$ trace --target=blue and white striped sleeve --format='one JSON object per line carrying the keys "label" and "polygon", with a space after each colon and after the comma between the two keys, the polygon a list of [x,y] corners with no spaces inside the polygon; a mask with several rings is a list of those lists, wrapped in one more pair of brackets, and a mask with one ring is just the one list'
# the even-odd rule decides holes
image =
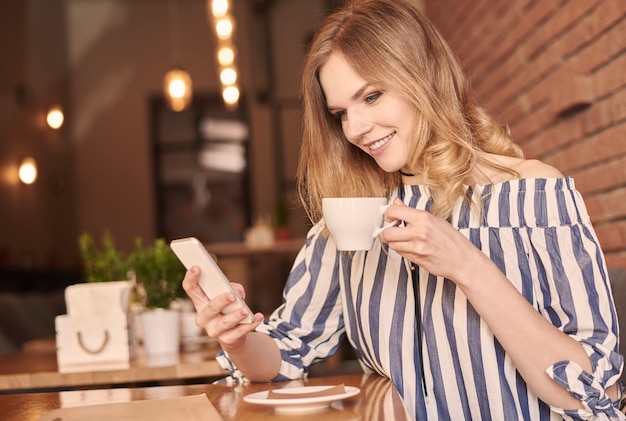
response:
{"label": "blue and white striped sleeve", "polygon": [[613,402],[604,390],[619,381],[624,359],[618,352],[618,323],[603,253],[587,215],[585,206],[579,194],[575,192],[572,198],[574,202],[559,203],[560,207],[575,204],[579,219],[555,226],[532,229],[530,235],[530,260],[538,276],[535,286],[541,313],[558,328],[581,343],[591,362],[592,373],[585,372],[578,364],[571,361],[561,361],[548,368],[547,373],[551,378],[564,387],[583,404],[585,409],[575,410],[552,409],[568,420],[610,420],[626,418],[617,408],[618,402]]}
{"label": "blue and white striped sleeve", "polygon": [[[296,258],[283,291],[283,303],[256,330],[270,336],[281,350],[282,362],[279,374],[274,380],[278,381],[306,377],[312,364],[318,360],[331,356],[336,352],[345,333],[339,282],[339,263],[338,254],[333,242],[328,242],[328,236],[325,232],[324,224],[318,223],[308,232],[306,243]],[[224,352],[219,354],[218,362],[235,377],[245,380]]]}

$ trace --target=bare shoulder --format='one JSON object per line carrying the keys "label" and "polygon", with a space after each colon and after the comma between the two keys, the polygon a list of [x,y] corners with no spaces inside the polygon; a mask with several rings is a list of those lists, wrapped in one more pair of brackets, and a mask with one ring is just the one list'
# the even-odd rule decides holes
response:
{"label": "bare shoulder", "polygon": [[[520,178],[559,178],[564,177],[562,173],[554,167],[535,159],[527,159],[490,154],[483,154],[482,156],[486,161],[497,165],[506,167],[517,172]],[[485,180],[480,178],[486,176],[489,183],[498,183],[511,179],[510,173],[496,169],[492,169],[487,166],[482,166],[479,170],[481,174],[477,179],[478,183]]]}
{"label": "bare shoulder", "polygon": [[518,163],[512,167],[519,173],[521,178],[559,178],[564,177],[562,173],[554,167],[535,159],[523,160],[525,159],[520,159]]}

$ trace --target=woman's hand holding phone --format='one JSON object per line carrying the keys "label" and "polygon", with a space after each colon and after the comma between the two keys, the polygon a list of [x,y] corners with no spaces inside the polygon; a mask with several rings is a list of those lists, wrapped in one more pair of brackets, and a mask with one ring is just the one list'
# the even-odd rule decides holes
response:
{"label": "woman's hand holding phone", "polygon": [[199,284],[201,268],[193,266],[187,272],[183,281],[183,288],[192,301],[197,312],[196,323],[206,331],[209,336],[218,340],[225,351],[238,347],[244,341],[246,334],[253,331],[263,320],[263,314],[257,313],[252,315],[252,321],[250,321],[250,313],[243,307],[228,313],[223,312],[235,303],[237,298],[245,298],[245,292],[243,286],[235,283],[231,284],[234,292],[226,292],[209,299]]}
{"label": "woman's hand holding phone", "polygon": [[183,284],[183,288],[192,301],[197,313],[196,323],[205,330],[209,336],[218,339],[224,349],[235,346],[242,341],[247,333],[253,331],[263,319],[262,313],[253,314],[244,301],[245,291],[242,285],[230,283],[219,267],[200,242],[195,238],[191,237],[172,241],[169,245],[187,269]]}

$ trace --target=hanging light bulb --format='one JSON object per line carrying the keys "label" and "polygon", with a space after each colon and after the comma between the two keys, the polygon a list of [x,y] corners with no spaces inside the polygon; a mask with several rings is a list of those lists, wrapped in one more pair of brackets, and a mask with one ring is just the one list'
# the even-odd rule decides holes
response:
{"label": "hanging light bulb", "polygon": [[19,178],[24,184],[33,184],[37,177],[37,167],[36,162],[33,157],[28,157],[23,159],[18,170]]}
{"label": "hanging light bulb", "polygon": [[179,67],[176,67],[167,73],[164,78],[164,94],[169,107],[174,111],[179,112],[187,108],[191,102],[192,98],[192,82],[188,72]]}
{"label": "hanging light bulb", "polygon": [[[176,66],[165,74],[163,87],[165,100],[169,108],[177,112],[183,111],[190,105],[192,98],[192,82],[189,73],[180,67]],[[181,37],[180,28],[180,7],[178,0],[174,1],[170,0],[169,4],[170,8],[169,12],[170,18],[172,42],[172,50],[180,60],[180,52]]]}
{"label": "hanging light bulb", "polygon": [[50,128],[55,129],[59,129],[62,125],[64,121],[64,116],[62,108],[58,105],[54,105],[48,110],[46,118],[47,123]]}

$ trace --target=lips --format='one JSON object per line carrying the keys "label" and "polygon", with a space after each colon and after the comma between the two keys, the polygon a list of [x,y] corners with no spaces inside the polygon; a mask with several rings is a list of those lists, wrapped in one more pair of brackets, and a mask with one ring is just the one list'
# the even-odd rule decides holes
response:
{"label": "lips", "polygon": [[372,143],[365,145],[367,147],[373,152],[379,149],[389,142],[396,132],[393,132],[385,137]]}

